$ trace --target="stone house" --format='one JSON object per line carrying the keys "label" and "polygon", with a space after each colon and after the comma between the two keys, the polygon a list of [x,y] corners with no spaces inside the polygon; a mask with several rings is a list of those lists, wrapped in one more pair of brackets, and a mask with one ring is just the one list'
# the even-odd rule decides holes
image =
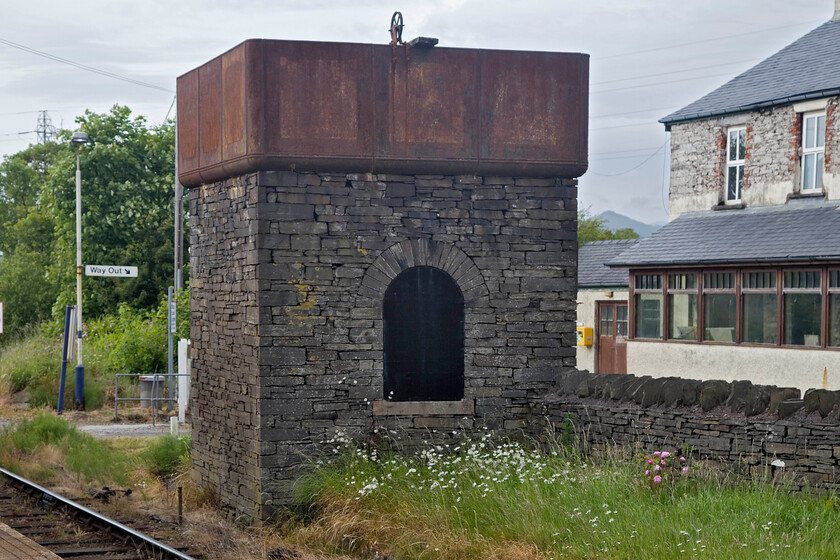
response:
{"label": "stone house", "polygon": [[660,120],[671,134],[671,171],[668,224],[609,263],[629,269],[629,338],[627,344],[627,371],[636,374],[734,380],[808,388],[840,389],[840,118],[840,0],[834,18],[707,95]]}
{"label": "stone house", "polygon": [[294,499],[296,479],[339,431],[351,437],[381,437],[383,430],[402,439],[443,438],[480,424],[512,432],[523,429],[532,404],[575,366],[576,180],[587,166],[588,62],[587,55],[291,41],[250,40],[178,78],[178,175],[189,192],[191,255],[193,478],[212,489],[232,515],[265,519]]}

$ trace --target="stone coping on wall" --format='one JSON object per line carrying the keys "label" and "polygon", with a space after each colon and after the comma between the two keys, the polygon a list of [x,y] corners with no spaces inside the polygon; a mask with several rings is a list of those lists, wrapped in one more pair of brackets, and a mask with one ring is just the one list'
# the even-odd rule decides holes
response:
{"label": "stone coping on wall", "polygon": [[772,414],[782,418],[789,417],[802,409],[809,414],[817,411],[823,419],[840,407],[840,392],[821,389],[809,389],[803,397],[797,388],[753,384],[749,381],[698,380],[673,377],[638,376],[626,374],[594,374],[587,371],[575,371],[558,377],[555,387],[557,394],[622,402],[633,402],[643,407],[660,406],[668,408],[698,406],[704,413],[721,406],[749,417],[764,414]]}
{"label": "stone coping on wall", "polygon": [[458,401],[406,401],[398,402],[383,400],[373,400],[373,416],[473,416],[475,409],[475,401],[471,398],[466,398]]}

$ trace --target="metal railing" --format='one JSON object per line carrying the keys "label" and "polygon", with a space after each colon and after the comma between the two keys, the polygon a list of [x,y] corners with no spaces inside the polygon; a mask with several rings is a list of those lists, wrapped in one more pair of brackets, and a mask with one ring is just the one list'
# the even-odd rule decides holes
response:
{"label": "metal railing", "polygon": [[[177,378],[182,377],[188,378],[191,374],[169,374],[165,373],[151,374],[125,373],[117,373],[115,377],[115,391],[114,395],[115,407],[114,421],[118,420],[118,409],[120,402],[139,401],[142,408],[150,407],[154,418],[161,402],[169,402],[168,411],[172,411],[174,405],[177,401],[178,387]],[[137,387],[140,392],[139,396],[120,397],[120,377],[127,378],[138,377]],[[149,383],[149,381],[140,379],[144,377],[151,378],[150,394],[143,396],[143,383]],[[162,395],[164,386],[168,387],[168,396],[157,396]],[[128,386],[136,386],[132,384]]]}

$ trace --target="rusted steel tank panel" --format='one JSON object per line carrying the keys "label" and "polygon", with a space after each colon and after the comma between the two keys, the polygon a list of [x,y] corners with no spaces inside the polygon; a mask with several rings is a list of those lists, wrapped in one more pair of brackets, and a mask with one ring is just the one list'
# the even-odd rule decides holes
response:
{"label": "rusted steel tank panel", "polygon": [[578,54],[431,48],[427,49],[356,44],[261,40],[249,40],[178,79],[179,167],[181,182],[190,186],[260,170],[293,168],[300,171],[381,172],[578,177],[587,168],[588,55]]}

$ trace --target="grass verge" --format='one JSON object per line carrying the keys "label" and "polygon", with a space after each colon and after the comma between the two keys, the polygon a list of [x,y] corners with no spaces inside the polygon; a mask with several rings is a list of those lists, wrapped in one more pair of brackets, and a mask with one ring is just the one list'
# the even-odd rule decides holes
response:
{"label": "grass verge", "polygon": [[39,414],[30,419],[24,419],[6,426],[0,434],[0,463],[9,470],[38,482],[47,482],[61,479],[65,475],[69,475],[81,483],[92,483],[106,485],[125,485],[129,483],[129,467],[132,457],[117,451],[108,444],[78,430],[65,420],[49,414]]}
{"label": "grass verge", "polygon": [[520,443],[492,443],[488,437],[448,447],[433,448],[413,457],[345,444],[335,462],[322,466],[301,485],[301,497],[310,504],[313,522],[293,529],[290,539],[326,551],[404,559],[517,559],[562,558],[585,559],[640,558],[676,555],[699,558],[753,559],[773,553],[785,558],[836,558],[837,546],[834,530],[840,519],[835,496],[796,496],[768,480],[739,485],[720,479],[719,473],[698,469],[653,485],[643,472],[650,468],[645,459],[616,451],[589,458],[557,444],[547,453]]}

